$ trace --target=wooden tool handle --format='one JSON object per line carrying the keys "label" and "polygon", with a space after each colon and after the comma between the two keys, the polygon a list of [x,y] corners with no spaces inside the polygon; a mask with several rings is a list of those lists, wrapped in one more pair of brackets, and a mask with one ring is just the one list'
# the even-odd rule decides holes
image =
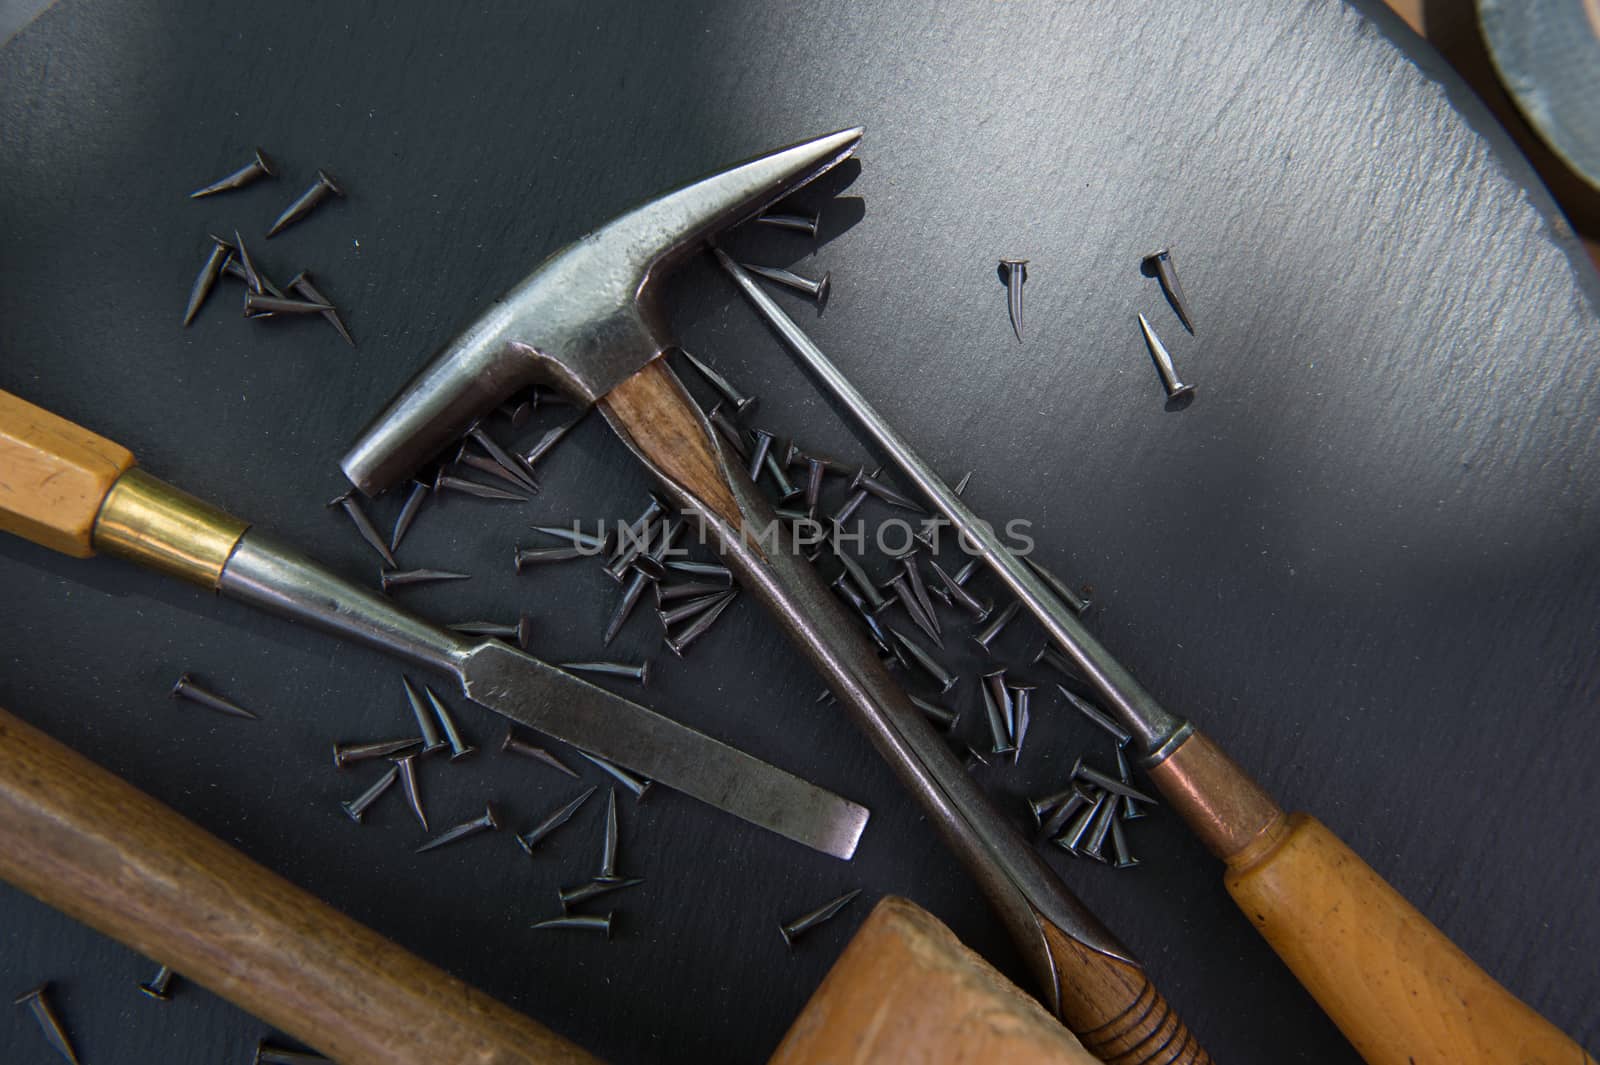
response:
{"label": "wooden tool handle", "polygon": [[0,390],[0,528],[74,557],[87,557],[99,551],[121,556],[206,587],[216,587],[225,563],[248,524],[135,468],[134,457],[127,449],[6,392]]}
{"label": "wooden tool handle", "polygon": [[1318,820],[1302,814],[1286,815],[1244,772],[1198,732],[1150,772],[1166,796],[1227,865],[1226,886],[1239,906],[1370,1065],[1460,1065],[1477,1062],[1525,1065],[1595,1065],[1583,1049],[1490,977]]}
{"label": "wooden tool handle", "polygon": [[92,532],[103,502],[115,482],[134,465],[134,456],[127,449],[6,392],[0,390],[0,530],[14,533],[51,549],[79,558],[93,555]]}
{"label": "wooden tool handle", "polygon": [[277,876],[138,790],[4,711],[0,711],[0,877],[225,998],[344,1065],[438,1065],[441,1061],[490,1065],[595,1063],[584,1050],[421,960]]}
{"label": "wooden tool handle", "polygon": [[789,1030],[767,1065],[833,1065],[848,1062],[900,1062],[921,1065],[1096,1065],[1096,1059],[1038,1004],[962,943],[936,918],[906,899],[887,895],[873,908]]}

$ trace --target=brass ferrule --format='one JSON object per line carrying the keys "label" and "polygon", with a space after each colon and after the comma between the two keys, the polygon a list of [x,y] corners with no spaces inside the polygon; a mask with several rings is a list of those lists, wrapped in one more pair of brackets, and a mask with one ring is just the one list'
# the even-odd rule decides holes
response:
{"label": "brass ferrule", "polygon": [[118,478],[104,500],[92,531],[95,550],[136,561],[159,571],[213,589],[218,586],[223,568],[249,524],[134,467]]}

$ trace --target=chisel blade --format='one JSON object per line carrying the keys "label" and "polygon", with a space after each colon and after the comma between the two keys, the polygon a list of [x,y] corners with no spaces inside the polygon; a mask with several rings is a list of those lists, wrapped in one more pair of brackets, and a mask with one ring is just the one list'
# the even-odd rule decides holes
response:
{"label": "chisel blade", "polygon": [[498,642],[486,642],[471,653],[462,669],[463,691],[469,699],[511,720],[561,740],[784,837],[844,860],[852,857],[870,811],[757,758]]}

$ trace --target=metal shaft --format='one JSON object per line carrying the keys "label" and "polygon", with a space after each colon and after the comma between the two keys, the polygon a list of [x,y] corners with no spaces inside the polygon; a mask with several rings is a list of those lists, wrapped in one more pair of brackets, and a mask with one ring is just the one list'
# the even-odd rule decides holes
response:
{"label": "metal shaft", "polygon": [[909,446],[747,271],[714,248],[718,260],[748,298],[796,355],[813,371],[827,391],[842,403],[879,447],[883,449],[916,488],[977,550],[989,567],[1045,628],[1048,634],[1103,697],[1107,708],[1135,737],[1148,765],[1160,762],[1192,732],[1188,721],[1165,710],[1114,657],[1091,635],[1067,605],[1002,543],[988,524],[982,521]]}

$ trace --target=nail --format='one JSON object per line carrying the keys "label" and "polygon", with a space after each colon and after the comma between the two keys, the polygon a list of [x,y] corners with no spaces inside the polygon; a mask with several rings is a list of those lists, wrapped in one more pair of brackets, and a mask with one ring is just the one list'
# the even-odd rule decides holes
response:
{"label": "nail", "polygon": [[712,387],[721,396],[734,407],[734,413],[741,419],[758,407],[759,397],[745,396],[724,377],[698,358],[686,351],[679,349],[681,354]]}
{"label": "nail", "polygon": [[545,749],[517,738],[512,730],[509,728],[500,748],[502,752],[519,754],[534,759],[575,779],[579,778],[578,774]]}
{"label": "nail", "polygon": [[860,565],[840,548],[835,540],[833,544],[835,554],[869,607],[870,612],[876,613],[888,605],[888,600],[881,595],[876,585],[871,580]]}
{"label": "nail", "polygon": [[531,927],[535,929],[573,929],[603,932],[608,941],[611,937],[613,913],[609,912],[603,915],[568,915],[534,923]]}
{"label": "nail", "polygon": [[752,482],[756,482],[759,478],[762,469],[769,457],[774,435],[763,429],[753,429],[752,433],[755,443],[747,470]]}
{"label": "nail", "polygon": [[264,293],[246,292],[244,303],[245,317],[259,318],[280,314],[321,314],[332,309],[330,305],[286,298],[275,297]]}
{"label": "nail", "polygon": [[213,243],[206,260],[193,283],[186,307],[183,324],[186,328],[190,324],[213,289],[232,250],[232,245],[219,237],[211,235]]}
{"label": "nail", "polygon": [[1031,723],[1031,694],[1035,689],[1029,685],[1010,686],[1010,693],[1013,706],[1015,723],[1013,737],[1016,748],[1013,757],[1013,765],[1019,762],[1027,732]]}
{"label": "nail", "polygon": [[1058,792],[1045,796],[1027,800],[1037,828],[1042,828],[1046,815],[1056,810],[1074,795],[1078,793],[1078,787],[1074,784]]}
{"label": "nail", "polygon": [[675,655],[682,657],[690,645],[706,633],[737,596],[737,590],[731,590],[723,594],[720,600],[701,613],[678,633],[664,637],[664,642]]}
{"label": "nail", "polygon": [[751,454],[749,442],[742,427],[735,423],[723,408],[722,403],[712,407],[707,416],[715,429],[733,448],[740,458],[748,464]]}
{"label": "nail", "polygon": [[515,571],[520,574],[525,565],[563,561],[591,557],[593,553],[579,546],[552,548],[523,548],[519,545],[514,546],[514,561]]}
{"label": "nail", "polygon": [[1132,867],[1140,863],[1132,853],[1127,842],[1121,819],[1112,822],[1111,831],[1114,859],[1114,868],[1120,869]]}
{"label": "nail", "polygon": [[756,222],[772,227],[808,233],[814,240],[817,236],[820,222],[820,212],[809,215],[797,213],[773,213],[759,215]]}
{"label": "nail", "polygon": [[634,572],[603,633],[603,646],[609,646],[628,619],[642,596],[646,586],[649,582],[645,572]]}
{"label": "nail", "polygon": [[608,790],[608,805],[606,822],[603,835],[602,852],[599,869],[596,879],[604,881],[617,880],[616,869],[619,828],[615,788]]}
{"label": "nail", "polygon": [[648,686],[650,666],[650,660],[637,664],[599,661],[559,663],[559,668],[574,672],[616,677],[633,681],[643,686]]}
{"label": "nail", "polygon": [[976,570],[979,559],[975,557],[970,559],[952,576],[956,583],[964,587],[969,582],[971,577]]}
{"label": "nail", "polygon": [[598,788],[591,786],[580,795],[563,806],[550,815],[531,830],[517,837],[519,844],[531,856],[536,845],[556,829],[568,822],[576,812]]}
{"label": "nail", "polygon": [[1183,383],[1179,380],[1170,354],[1157,336],[1145,316],[1140,312],[1138,320],[1151,355],[1155,362],[1169,401],[1194,393],[1194,387]]}
{"label": "nail", "polygon": [[331,1065],[331,1060],[315,1053],[289,1050],[272,1045],[262,1040],[258,1045],[253,1065],[327,1065]]}
{"label": "nail", "polygon": [[1091,605],[1091,600],[1084,598],[1057,576],[1040,564],[1025,556],[1023,560],[1044,583],[1076,614],[1082,615]]}
{"label": "nail", "polygon": [[577,419],[547,430],[531,448],[521,456],[522,461],[530,470],[552,450],[555,446],[577,423]]}
{"label": "nail", "polygon": [[528,502],[530,497],[491,486],[450,475],[441,467],[431,487],[436,491],[452,491],[485,499],[524,502]]}
{"label": "nail", "polygon": [[45,1038],[59,1054],[74,1065],[78,1065],[78,1059],[64,1027],[49,1001],[48,994],[49,984],[44,984],[14,1000],[14,1005],[27,1004]]}
{"label": "nail", "polygon": [[975,748],[970,744],[966,744],[967,756],[964,762],[963,768],[969,772],[978,766],[988,767],[988,760]]}
{"label": "nail", "polygon": [[991,754],[1000,755],[1013,752],[1016,746],[1011,738],[1011,725],[1006,719],[1006,709],[1009,705],[1009,698],[1003,702],[994,695],[993,688],[986,677],[981,689],[987,721],[989,725],[992,742]]}
{"label": "nail", "polygon": [[1114,738],[1119,748],[1131,741],[1131,734],[1097,707],[1072,692],[1064,686],[1057,684],[1058,689],[1071,705],[1087,718]]}
{"label": "nail", "polygon": [[953,577],[942,568],[936,559],[929,558],[928,563],[948,595],[951,602],[970,613],[976,622],[982,623],[991,615],[993,607],[991,602],[979,600],[969,592]]}
{"label": "nail", "polygon": [[[836,528],[840,527],[851,518],[865,501],[869,494],[865,488],[856,488],[851,493],[844,504],[828,519]],[[882,468],[878,467],[871,476],[876,476],[880,473]]]}
{"label": "nail", "polygon": [[445,737],[451,749],[451,761],[456,761],[473,753],[477,748],[465,742],[459,731],[448,708],[430,687],[425,685],[424,693],[433,711],[444,731]]}
{"label": "nail", "polygon": [[264,176],[274,176],[272,160],[258,147],[254,149],[254,157],[248,164],[221,178],[190,193],[189,198],[196,199],[244,187]]}
{"label": "nail", "polygon": [[328,507],[338,506],[345,512],[363,539],[379,553],[389,567],[396,567],[396,561],[391,551],[355,497],[353,489],[329,501]]}
{"label": "nail", "polygon": [[423,749],[418,753],[425,755],[439,751],[448,746],[433,712],[425,702],[421,694],[409,677],[402,675],[402,684],[420,734]]}
{"label": "nail", "polygon": [[594,555],[603,554],[610,544],[609,536],[585,533],[576,527],[546,526],[531,526],[535,531],[565,541],[574,546],[583,548],[586,552]]}
{"label": "nail", "polygon": [[384,775],[356,798],[342,803],[342,808],[353,821],[360,823],[367,809],[394,784],[400,773],[399,765],[391,765]]}
{"label": "nail", "polygon": [[782,463],[779,462],[776,454],[769,451],[766,460],[766,468],[772,476],[779,492],[780,499],[786,500],[793,497],[798,491],[789,479]]}
{"label": "nail", "polygon": [[864,490],[879,499],[893,506],[922,513],[926,509],[910,498],[890,488],[877,479],[877,474],[867,474],[863,466],[850,481],[850,490]]}
{"label": "nail", "polygon": [[1112,826],[1117,820],[1116,814],[1119,805],[1114,796],[1103,803],[1092,821],[1087,839],[1080,848],[1081,854],[1094,859],[1104,861],[1103,851],[1107,836]]}
{"label": "nail", "polygon": [[14,1000],[14,1005],[27,1005],[46,1039],[63,1057],[74,1065],[78,1065],[78,1059],[63,1025],[54,1011],[48,997],[49,984],[43,984]]}
{"label": "nail", "polygon": [[525,651],[530,647],[534,620],[528,615],[523,613],[516,624],[503,624],[486,621],[472,621],[456,623],[448,626],[454,631],[469,635],[498,638],[512,642]]}
{"label": "nail", "polygon": [[659,580],[655,585],[656,602],[659,608],[668,602],[718,595],[728,590],[727,586],[717,582],[695,581],[673,583]]}
{"label": "nail", "polygon": [[905,574],[901,572],[889,581],[889,587],[894,590],[896,598],[914,623],[943,650],[942,635],[937,622],[930,614],[924,612]]}
{"label": "nail", "polygon": [[422,744],[421,738],[410,738],[358,743],[334,743],[332,748],[335,767],[342,769],[362,761],[385,758]]}
{"label": "nail", "polygon": [[264,291],[262,276],[256,268],[239,231],[235,229],[234,257],[243,273],[249,292],[259,294]]}
{"label": "nail", "polygon": [[725,587],[732,587],[732,571],[727,567],[719,564],[688,561],[671,561],[666,564],[666,568],[674,573],[688,576],[699,581],[718,582]]}
{"label": "nail", "polygon": [[919,666],[939,684],[941,694],[947,692],[956,683],[957,677],[948,670],[928,651],[899,631],[891,627],[890,631],[896,640],[915,660]]}
{"label": "nail", "polygon": [[619,531],[614,553],[608,563],[608,570],[630,551],[636,554],[647,548],[650,540],[649,530],[652,523],[667,511],[666,505],[652,493],[646,509],[632,522]]}
{"label": "nail", "polygon": [[822,462],[826,471],[842,473],[852,466],[839,459],[827,456],[812,449],[802,449],[797,440],[790,440],[784,449],[783,464],[787,467],[805,465],[812,457]]}
{"label": "nail", "polygon": [[820,500],[820,493],[825,472],[827,467],[823,460],[811,457],[807,461],[807,477],[804,498],[808,517],[815,518]]}
{"label": "nail", "polygon": [[986,652],[990,652],[990,645],[1000,633],[1017,615],[1021,606],[1020,600],[1014,600],[979,632],[972,637]]}
{"label": "nail", "polygon": [[826,304],[830,289],[830,275],[826,271],[820,279],[814,281],[786,269],[748,264],[742,264],[744,268],[754,274],[804,293],[815,301],[820,311]]}
{"label": "nail", "polygon": [[252,720],[258,720],[258,715],[223,697],[207,690],[198,684],[189,673],[185,672],[177,679],[170,692],[171,696],[184,699],[227,715]]}
{"label": "nail", "polygon": [[595,879],[579,886],[560,888],[559,896],[564,913],[572,906],[578,905],[593,898],[619,890],[639,885],[644,882],[642,878],[632,877],[606,880]]}
{"label": "nail", "polygon": [[394,760],[398,769],[402,790],[408,805],[424,831],[428,831],[428,823],[420,799],[416,771],[416,753],[408,753]]}
{"label": "nail", "polygon": [[953,492],[957,497],[962,496],[973,476],[973,471],[968,470],[961,478],[954,487]]}
{"label": "nail", "polygon": [[169,1001],[171,997],[170,985],[174,975],[173,971],[168,966],[161,966],[151,979],[138,985],[140,991],[152,998],[162,1001]]}
{"label": "nail", "polygon": [[935,631],[942,631],[937,618],[917,561],[917,550],[913,550],[900,557],[903,571],[907,579],[907,583],[924,613],[933,623]]}
{"label": "nail", "polygon": [[316,288],[311,279],[309,271],[303,270],[289,281],[286,286],[290,291],[298,293],[310,302],[327,305],[328,309],[322,312],[322,317],[330,323],[349,346],[354,347],[355,342],[337,310],[327,298]]}
{"label": "nail", "polygon": [[1018,341],[1022,340],[1022,318],[1023,300],[1022,291],[1027,275],[1026,265],[1030,261],[1025,259],[1002,258],[999,265],[1005,272],[1005,281],[1008,297],[1008,310]]}
{"label": "nail", "polygon": [[842,572],[830,584],[855,610],[857,614],[868,627],[878,645],[892,654],[897,654],[895,646],[883,628],[877,617],[870,612],[865,601],[855,589],[848,573]]}
{"label": "nail", "polygon": [[484,814],[474,820],[460,824],[446,831],[437,837],[417,847],[414,852],[418,854],[433,850],[483,832],[497,830],[499,826],[492,805],[486,805]]}
{"label": "nail", "polygon": [[1193,335],[1195,331],[1192,318],[1168,248],[1162,249],[1143,258],[1141,265],[1153,270],[1168,300],[1184,326]]}
{"label": "nail", "polygon": [[1062,832],[1064,826],[1086,808],[1093,805],[1093,801],[1086,792],[1074,785],[1063,801],[1041,826],[1040,833],[1041,838],[1056,839]]}
{"label": "nail", "polygon": [[1091,805],[1081,811],[1067,829],[1053,840],[1056,844],[1071,853],[1077,854],[1080,846],[1101,811],[1109,801],[1110,797],[1106,792],[1097,792]]}
{"label": "nail", "polygon": [[478,444],[486,453],[508,473],[525,485],[530,493],[538,494],[540,487],[532,472],[520,458],[513,455],[500,445],[478,424],[470,428],[466,434],[467,438]]}
{"label": "nail", "polygon": [[[1121,800],[1123,811],[1122,820],[1136,820],[1146,816],[1145,810],[1132,797],[1122,796]],[[1131,770],[1127,759],[1125,746],[1119,744],[1115,749],[1118,768],[1118,778],[1125,784],[1131,784]]]}
{"label": "nail", "polygon": [[397,587],[430,582],[464,580],[469,579],[471,575],[433,569],[415,569],[406,571],[394,570],[380,570],[380,581],[382,590],[386,593]]}
{"label": "nail", "polygon": [[1157,799],[1143,791],[1101,772],[1086,764],[1079,758],[1073,768],[1072,779],[1081,779],[1096,785],[1111,794],[1123,796],[1151,805],[1157,805]]}
{"label": "nail", "polygon": [[417,514],[428,497],[431,490],[429,485],[421,481],[413,481],[407,497],[398,516],[388,545],[391,552],[397,550],[401,541],[413,523]]}
{"label": "nail", "polygon": [[653,785],[653,782],[639,777],[608,761],[580,750],[578,754],[605,772],[632,794],[637,802],[642,801]]}
{"label": "nail", "polygon": [[959,713],[955,711],[924,700],[914,695],[907,695],[910,700],[923,714],[944,731],[949,732],[954,728],[959,719]]}
{"label": "nail", "polygon": [[861,889],[855,889],[799,917],[780,925],[780,931],[787,945],[792,948],[797,938],[833,917],[843,909],[861,893]]}
{"label": "nail", "polygon": [[537,494],[539,490],[537,486],[530,488],[529,482],[519,475],[508,470],[501,464],[487,455],[476,455],[467,450],[464,441],[462,447],[451,460],[453,464],[489,474],[514,486],[516,490]]}
{"label": "nail", "polygon": [[344,196],[343,188],[326,171],[318,169],[316,181],[299,197],[284,210],[268,230],[267,237],[270,238],[303,217],[330,195]]}

